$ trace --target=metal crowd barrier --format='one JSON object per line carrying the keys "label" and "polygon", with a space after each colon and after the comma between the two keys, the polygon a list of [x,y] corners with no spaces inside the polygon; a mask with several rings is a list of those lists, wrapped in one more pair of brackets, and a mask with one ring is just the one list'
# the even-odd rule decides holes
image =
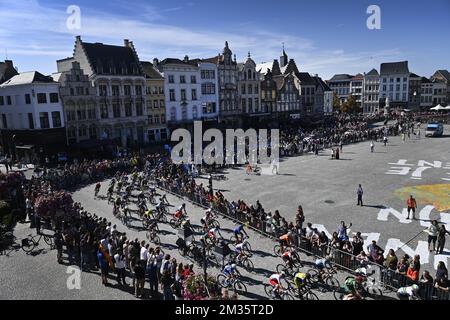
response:
{"label": "metal crowd barrier", "polygon": [[[178,187],[159,181],[156,185],[162,190],[204,208],[211,208],[217,213],[224,217],[239,223],[243,224],[247,227],[271,239],[277,239],[283,232],[279,227],[245,213],[238,210],[233,211],[228,208],[219,208],[214,204],[209,202],[207,198],[203,198],[197,194],[183,194]],[[326,257],[337,267],[354,273],[356,269],[362,266],[362,265],[355,255],[327,245],[319,247],[313,245],[307,238],[302,235],[297,233],[297,248],[307,254],[320,258]],[[364,264],[369,269],[378,270],[379,279],[375,279],[378,285],[389,290],[395,291],[401,287],[412,285],[414,283],[407,276],[370,261]],[[433,284],[416,282],[420,288],[420,295],[423,300],[450,300],[450,296],[448,292],[435,288]]]}

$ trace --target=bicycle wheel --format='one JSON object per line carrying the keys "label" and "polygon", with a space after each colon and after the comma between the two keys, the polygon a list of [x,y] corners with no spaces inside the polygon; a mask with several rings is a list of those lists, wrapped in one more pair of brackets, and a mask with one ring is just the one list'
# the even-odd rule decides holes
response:
{"label": "bicycle wheel", "polygon": [[314,283],[318,283],[320,280],[319,272],[317,270],[313,269],[309,269],[308,271],[307,269],[307,274],[311,275],[310,276],[311,281]]}
{"label": "bicycle wheel", "polygon": [[53,247],[53,238],[50,236],[44,235],[43,237],[45,242],[51,247]]}
{"label": "bicycle wheel", "polygon": [[249,272],[252,272],[254,268],[253,262],[249,259],[248,258],[244,259],[242,263],[243,263],[243,267]]}
{"label": "bicycle wheel", "polygon": [[369,296],[374,297],[378,297],[383,296],[382,290],[375,286],[366,286],[365,285],[364,290]]}
{"label": "bicycle wheel", "polygon": [[233,243],[237,242],[235,241],[237,240],[235,235],[233,234],[230,238],[230,242]]}
{"label": "bicycle wheel", "polygon": [[340,288],[333,291],[333,295],[335,299],[336,300],[343,300],[343,299],[345,295],[345,290],[342,288]]}
{"label": "bicycle wheel", "polygon": [[293,255],[293,261],[294,265],[298,267],[302,267],[304,266],[301,260],[299,255],[297,254],[299,253],[294,252]]}
{"label": "bicycle wheel", "polygon": [[338,280],[331,276],[332,277],[328,277],[325,282],[328,287],[332,290],[339,288],[340,288],[340,284]]}
{"label": "bicycle wheel", "polygon": [[267,296],[271,299],[275,298],[274,297],[273,292],[274,289],[273,286],[269,284],[265,284],[264,287],[265,292]]}
{"label": "bicycle wheel", "polygon": [[156,245],[159,245],[161,242],[160,237],[158,235],[154,235],[154,238],[153,236],[152,240]]}
{"label": "bicycle wheel", "polygon": [[319,300],[318,296],[314,293],[312,292],[308,292],[303,296],[307,299],[305,300]]}
{"label": "bicycle wheel", "polygon": [[286,270],[287,269],[285,265],[283,264],[279,264],[276,266],[276,270],[278,274],[281,274],[283,272],[287,273]]}
{"label": "bicycle wheel", "polygon": [[247,292],[247,288],[246,286],[241,280],[237,279],[238,280],[235,280],[233,287],[235,292],[241,295],[245,295]]}
{"label": "bicycle wheel", "polygon": [[216,279],[217,279],[218,284],[223,288],[227,288],[229,284],[227,280],[227,277],[223,274],[219,274]]}
{"label": "bicycle wheel", "polygon": [[173,219],[172,218],[169,222],[170,226],[174,229],[178,228],[177,227],[177,220]]}
{"label": "bicycle wheel", "polygon": [[34,240],[32,236],[31,235],[26,238],[27,239],[22,240],[22,250],[26,252],[26,253],[30,253],[36,246],[37,245]]}
{"label": "bicycle wheel", "polygon": [[167,218],[165,214],[162,214],[159,219],[162,223],[167,223]]}
{"label": "bicycle wheel", "polygon": [[290,301],[294,300],[294,297],[290,294],[288,292],[284,292],[281,297],[282,300]]}
{"label": "bicycle wheel", "polygon": [[281,251],[281,246],[279,245],[275,245],[273,249],[273,253],[274,252],[276,256],[281,256],[282,252]]}

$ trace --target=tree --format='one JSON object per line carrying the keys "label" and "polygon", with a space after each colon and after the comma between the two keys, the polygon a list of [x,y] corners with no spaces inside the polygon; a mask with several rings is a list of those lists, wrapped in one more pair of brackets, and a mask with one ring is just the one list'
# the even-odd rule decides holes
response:
{"label": "tree", "polygon": [[339,98],[335,91],[333,93],[333,111],[336,111],[340,109],[341,105],[341,103]]}
{"label": "tree", "polygon": [[360,108],[358,105],[357,101],[356,103],[356,98],[352,95],[350,95],[347,100],[341,107],[341,111],[345,113],[358,113]]}

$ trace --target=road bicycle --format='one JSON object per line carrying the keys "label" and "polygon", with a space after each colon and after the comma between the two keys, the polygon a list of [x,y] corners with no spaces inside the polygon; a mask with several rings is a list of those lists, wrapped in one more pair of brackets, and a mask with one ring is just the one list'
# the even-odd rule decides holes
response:
{"label": "road bicycle", "polygon": [[146,238],[150,241],[156,244],[156,245],[160,245],[161,241],[159,235],[158,237],[156,228],[151,229],[153,230],[147,230],[146,234]]}
{"label": "road bicycle", "polygon": [[43,234],[39,234],[34,236],[30,233],[27,238],[23,239],[21,245],[22,249],[27,253],[28,253],[32,252],[35,248],[39,246],[40,241],[42,237],[46,243],[50,246],[50,250],[54,248],[54,244],[53,239],[51,236]]}
{"label": "road bicycle", "polygon": [[245,295],[247,292],[247,288],[243,281],[239,279],[235,276],[228,276],[222,273],[217,276],[217,281],[219,285],[223,288],[230,288],[240,295]]}
{"label": "road bicycle", "polygon": [[271,284],[265,284],[264,287],[265,292],[268,297],[273,300],[294,300],[294,298],[289,292],[289,290],[279,288],[276,292]]}
{"label": "road bicycle", "polygon": [[337,273],[337,269],[333,267],[330,268],[326,268],[322,269],[322,273],[317,269],[311,269],[307,270],[307,272],[310,276],[311,282],[316,285],[320,283],[325,284],[330,290],[334,291],[335,289],[340,287],[340,285],[339,281],[333,276]]}

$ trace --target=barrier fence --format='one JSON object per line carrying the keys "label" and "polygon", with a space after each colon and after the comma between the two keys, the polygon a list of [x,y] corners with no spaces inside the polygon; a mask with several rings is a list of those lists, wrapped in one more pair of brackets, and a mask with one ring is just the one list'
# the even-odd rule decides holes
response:
{"label": "barrier fence", "polygon": [[[297,239],[297,248],[307,254],[320,258],[327,258],[339,268],[355,273],[356,269],[364,267],[375,275],[373,285],[383,289],[395,291],[401,287],[409,286],[413,284],[418,284],[420,288],[419,293],[422,300],[450,300],[449,292],[435,287],[433,283],[425,283],[411,280],[409,277],[394,270],[389,269],[384,266],[371,261],[362,263],[358,260],[356,256],[348,252],[326,245],[319,247],[311,243],[311,241],[304,236],[301,231],[297,230],[295,234]],[[274,224],[238,210],[234,210],[225,204],[219,204],[209,201],[208,198],[197,193],[184,193],[179,186],[162,181],[156,181],[158,188],[199,206],[205,208],[212,208],[217,213],[224,217],[245,225],[247,227],[269,238],[276,240],[288,231]]]}

